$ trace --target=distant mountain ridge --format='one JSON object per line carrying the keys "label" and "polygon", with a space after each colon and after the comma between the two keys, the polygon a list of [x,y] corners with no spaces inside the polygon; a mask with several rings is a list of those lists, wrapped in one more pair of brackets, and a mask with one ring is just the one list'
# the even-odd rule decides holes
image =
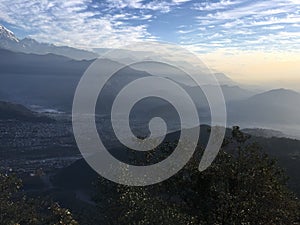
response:
{"label": "distant mountain ridge", "polygon": [[249,122],[264,125],[262,124],[295,125],[300,125],[300,93],[296,92],[292,90],[284,89],[275,89],[255,95],[247,99],[240,101],[231,102],[227,105],[229,120],[236,123],[243,122]]}
{"label": "distant mountain ridge", "polygon": [[40,115],[33,112],[27,108],[22,105],[8,102],[0,101],[0,120],[17,120],[22,121],[41,122],[48,122],[53,121],[53,120],[45,116]]}
{"label": "distant mountain ridge", "polygon": [[293,103],[297,104],[300,103],[300,93],[296,92],[297,91],[282,88],[280,89],[275,89],[265,92],[253,96],[248,100],[253,101],[267,101],[276,102],[279,104],[284,104],[288,103],[292,101],[296,101]]}
{"label": "distant mountain ridge", "polygon": [[[44,55],[48,54],[52,54],[64,56],[72,59],[79,60],[91,60],[103,55],[105,58],[105,53],[112,51],[114,53],[109,55],[109,59],[116,61],[120,61],[118,57],[118,52],[128,56],[128,60],[121,59],[122,62],[131,62],[136,60],[136,55],[139,56],[142,54],[148,54],[142,51],[141,52],[122,49],[104,48],[94,48],[93,51],[88,51],[74,48],[66,46],[57,46],[53,44],[45,43],[41,43],[31,38],[27,37],[23,39],[19,39],[13,32],[4,27],[5,26],[0,25],[0,49],[6,49],[14,52],[18,52],[32,54]],[[239,84],[223,73],[213,73],[221,85],[236,86]],[[177,64],[182,64],[191,68],[195,69],[193,65],[187,62],[179,61],[178,60]],[[111,58],[113,54],[116,54],[116,58]]]}
{"label": "distant mountain ridge", "polygon": [[[71,104],[74,92],[79,80],[84,72],[94,60],[86,60],[78,61],[62,56],[51,54],[41,55],[13,52],[8,50],[0,49],[0,90],[6,98],[1,98],[6,100],[19,102],[26,105],[31,104],[43,105],[48,108],[52,107],[62,109],[66,102],[69,107]],[[117,78],[112,82],[107,83],[107,93],[111,95],[128,83],[136,79],[153,75],[144,71],[140,71],[130,68],[124,68],[121,73],[116,74]],[[226,101],[240,100],[245,99],[255,94],[248,90],[242,89],[237,86],[221,85]],[[180,84],[190,95],[195,97],[202,106],[207,106],[205,95],[201,91],[198,87],[193,87],[182,84]],[[105,67],[118,62],[107,59],[99,59],[98,62]],[[213,86],[208,86],[205,88],[213,93],[217,87]],[[38,99],[43,99],[43,101],[35,101]]]}
{"label": "distant mountain ridge", "polygon": [[[58,47],[50,44],[41,44],[32,39],[27,38],[20,40],[10,31],[0,25],[0,100],[16,102],[26,105],[40,105],[46,108],[53,108],[65,111],[70,112],[75,91],[78,83],[80,79],[93,60],[74,60],[74,51],[82,51],[71,48]],[[223,91],[227,106],[228,118],[229,123],[234,124],[238,124],[242,123],[247,126],[256,127],[260,127],[266,125],[300,125],[300,94],[294,91],[285,89],[278,89],[260,93],[256,91],[252,91],[239,85],[222,73],[215,73]],[[105,97],[103,108],[108,110],[110,104],[107,104],[123,86],[136,79],[146,76],[154,75],[141,70],[131,68],[126,70],[122,70],[122,74],[112,82],[108,82]],[[186,85],[184,82],[180,83],[195,102],[200,109],[201,117],[205,121],[209,121],[209,106],[204,94],[199,91],[199,87]],[[165,107],[165,104],[154,104],[147,102],[141,108],[148,112],[169,112],[171,107]],[[215,93],[217,86],[203,84],[203,88],[210,93]],[[109,66],[117,62],[109,59],[101,58],[102,66]],[[193,67],[193,65],[180,62],[185,65]],[[38,52],[42,54],[30,53],[27,52]],[[102,49],[103,53],[109,49]],[[39,48],[40,45],[44,53]],[[47,48],[51,49],[48,53]]]}
{"label": "distant mountain ridge", "polygon": [[15,36],[13,32],[4,27],[5,26],[0,25],[0,39],[2,43],[2,45],[8,44],[3,42],[14,42],[18,43],[19,41],[17,37]]}
{"label": "distant mountain ridge", "polygon": [[273,138],[273,137],[280,138],[289,138],[288,135],[287,135],[280,131],[270,129],[256,128],[246,128],[242,130],[243,132],[251,135],[256,137]]}
{"label": "distant mountain ridge", "polygon": [[[65,57],[52,54],[42,55],[18,53],[7,50],[0,49],[0,99],[8,101],[16,102],[27,105],[39,105],[49,108],[53,108],[65,111],[70,111],[75,90],[78,83],[85,70],[89,67],[93,60],[88,61],[86,60],[78,61]],[[228,119],[233,124],[247,123],[247,126],[251,126],[277,124],[300,124],[300,94],[292,90],[280,89],[264,92],[259,94],[237,86],[221,85],[227,105]],[[142,77],[152,75],[143,71],[138,71],[131,68],[127,68],[116,74],[116,78],[112,81],[106,84],[105,109],[110,105],[106,103],[113,100],[116,93],[129,82]],[[204,95],[198,87],[192,87],[183,84],[182,87],[195,99],[197,104],[201,107],[200,113],[209,114],[207,101]],[[150,110],[169,112],[169,107],[165,108],[163,104],[161,109],[156,110],[160,105],[151,105],[144,104],[142,108],[149,112],[153,112]],[[109,66],[117,62],[107,59],[101,59],[100,61],[103,66]],[[212,86],[204,86],[207,91],[214,93],[216,87]]]}
{"label": "distant mountain ridge", "polygon": [[80,60],[86,59],[87,60],[93,59],[98,57],[98,54],[84,50],[74,48],[66,46],[57,46],[53,44],[41,43],[35,40],[30,38],[18,39],[13,32],[4,27],[5,26],[0,25],[0,48],[10,50],[16,52],[31,53],[43,55],[50,53],[65,56],[73,59]]}

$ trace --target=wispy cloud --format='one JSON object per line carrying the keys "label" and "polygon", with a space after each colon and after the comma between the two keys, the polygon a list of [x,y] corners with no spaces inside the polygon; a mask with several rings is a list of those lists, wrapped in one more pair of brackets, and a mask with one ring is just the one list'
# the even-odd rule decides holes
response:
{"label": "wispy cloud", "polygon": [[[199,35],[201,39],[194,43],[202,42],[215,49],[215,43],[224,44],[218,47],[228,48],[229,46],[242,49],[247,48],[262,48],[266,49],[275,48],[282,48],[295,50],[299,47],[300,39],[297,40],[297,33],[300,32],[294,29],[300,24],[300,2],[297,0],[272,0],[272,2],[265,0],[248,0],[244,1],[234,0],[222,0],[211,2],[194,3],[192,9],[200,12],[195,17],[196,22],[199,29]],[[187,38],[191,34],[180,32]],[[203,27],[206,27],[206,32],[202,32]],[[231,40],[230,44],[223,40]],[[286,35],[282,36],[283,30]]]}
{"label": "wispy cloud", "polygon": [[[298,36],[300,21],[300,0],[223,0],[207,1],[185,0],[105,0],[101,1],[89,0],[0,0],[0,21],[4,21],[14,27],[22,29],[33,38],[47,42],[84,48],[117,47],[133,41],[150,40],[156,39],[190,45],[205,46],[205,49],[212,50],[231,47],[238,48],[283,48],[295,50],[300,41]],[[287,33],[283,38],[281,32]],[[267,41],[271,36],[273,41]],[[288,47],[286,43],[291,43]]]}
{"label": "wispy cloud", "polygon": [[166,1],[156,0],[145,3],[144,0],[110,0],[108,4],[109,7],[112,8],[120,8],[122,9],[127,8],[140,9],[158,11],[165,12],[169,12],[171,9],[171,7],[176,6],[190,1],[192,0],[178,0]]}
{"label": "wispy cloud", "polygon": [[154,38],[153,36],[147,33],[147,24],[131,25],[124,20],[149,20],[153,15],[141,14],[137,15],[128,13],[122,14],[110,14],[100,10],[89,10],[89,5],[93,2],[90,0],[74,0],[70,1],[52,0],[17,0],[13,2],[6,0],[0,1],[0,19],[5,21],[15,26],[22,28],[32,35],[30,36],[42,41],[84,48],[107,47],[119,46],[128,42]]}
{"label": "wispy cloud", "polygon": [[241,3],[240,1],[222,0],[218,2],[206,2],[196,3],[193,5],[193,9],[205,11],[203,10],[213,10],[224,9],[228,7],[228,6],[232,6]]}

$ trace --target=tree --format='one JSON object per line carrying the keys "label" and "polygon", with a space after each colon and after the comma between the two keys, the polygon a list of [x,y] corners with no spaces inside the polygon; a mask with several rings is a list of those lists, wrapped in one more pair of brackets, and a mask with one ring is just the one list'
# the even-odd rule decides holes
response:
{"label": "tree", "polygon": [[117,217],[113,216],[107,218],[111,223],[120,224],[222,224],[299,224],[300,212],[299,200],[286,187],[287,178],[275,160],[268,157],[257,144],[248,141],[250,137],[242,133],[238,127],[233,127],[231,138],[227,138],[216,160],[206,171],[200,173],[197,168],[203,149],[199,148],[189,164],[175,176],[159,184],[146,187],[129,187],[112,184],[106,181],[101,180],[101,188],[109,187],[108,190],[114,190],[114,194],[106,195],[107,204],[103,206],[103,200],[101,206],[106,208],[106,212],[112,211],[114,215],[118,214],[120,219],[116,222]]}
{"label": "tree", "polygon": [[22,181],[16,177],[12,175],[0,174],[0,224],[7,225],[44,225],[48,224],[55,225],[76,225],[78,224],[73,218],[71,213],[66,209],[61,208],[57,203],[52,203],[48,201],[44,200],[30,199],[25,196],[21,191]]}

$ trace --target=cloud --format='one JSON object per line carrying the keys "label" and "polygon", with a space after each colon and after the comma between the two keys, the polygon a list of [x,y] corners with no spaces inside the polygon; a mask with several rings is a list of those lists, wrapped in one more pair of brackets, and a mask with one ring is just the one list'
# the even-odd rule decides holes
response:
{"label": "cloud", "polygon": [[134,41],[152,40],[157,38],[148,32],[148,23],[155,18],[154,11],[164,14],[170,12],[172,8],[183,4],[191,0],[167,0],[169,1],[154,0],[145,2],[144,0],[109,0],[96,2],[91,0],[16,0],[12,2],[9,0],[0,0],[0,21],[4,21],[12,26],[23,30],[33,38],[43,42],[49,42],[61,45],[69,45],[75,47],[86,48],[90,49],[102,47],[118,47]]}
{"label": "cloud", "polygon": [[[179,0],[107,0],[100,1],[90,0],[22,0],[0,0],[0,21],[4,21],[19,30],[23,30],[32,37],[40,41],[89,49],[105,47],[118,47],[134,41],[155,40],[169,41],[189,45],[195,44],[209,50],[232,47],[241,49],[252,48],[266,49],[273,48],[296,49],[299,38],[295,33],[300,23],[300,4],[299,0],[249,0],[221,0],[211,1]],[[286,32],[291,37],[284,36],[279,32]],[[272,41],[266,41],[272,36]]]}
{"label": "cloud", "polygon": [[181,29],[177,31],[177,33],[182,34],[187,34],[192,33],[198,30],[196,29],[187,29],[185,30]]}
{"label": "cloud", "polygon": [[166,13],[170,11],[171,9],[171,7],[183,4],[184,3],[191,1],[192,0],[175,0],[169,1],[153,0],[149,2],[145,3],[144,2],[143,0],[110,0],[108,4],[108,6],[112,9],[118,8],[119,9],[129,8],[136,9],[149,10],[156,11],[160,11]]}
{"label": "cloud", "polygon": [[[90,10],[89,6],[93,2],[90,0],[72,0],[67,1],[57,0],[17,0],[13,2],[6,0],[0,0],[0,19],[24,30],[31,34],[30,36],[40,41],[91,49],[99,47],[116,47],[134,41],[149,39],[155,38],[147,32],[147,24],[132,25],[123,20],[147,20],[151,18],[151,15],[143,14],[133,14],[127,13],[123,14],[116,14],[104,13],[106,10]],[[135,4],[139,4],[137,0]]]}
{"label": "cloud", "polygon": [[278,30],[283,29],[286,27],[282,25],[276,25],[274,26],[270,26],[262,27],[262,29],[269,30]]}
{"label": "cloud", "polygon": [[205,10],[207,11],[221,9],[227,8],[228,6],[232,6],[241,3],[240,1],[222,0],[218,2],[206,2],[196,3],[193,5],[193,9],[198,10],[204,11]]}
{"label": "cloud", "polygon": [[[192,9],[200,12],[195,17],[196,25],[192,27],[198,27],[198,40],[194,44],[202,43],[212,47],[211,50],[215,50],[219,48],[226,48],[230,47],[239,48],[240,50],[253,49],[267,50],[276,48],[277,49],[294,50],[299,47],[300,39],[296,34],[295,30],[300,23],[300,2],[297,0],[272,0],[272,2],[265,0],[246,0],[242,1],[236,0],[222,0],[218,1],[211,1],[194,3]],[[185,36],[185,40],[194,38],[195,33],[183,32],[181,28],[177,34]],[[231,40],[230,44],[224,40]],[[216,43],[219,45],[216,49]],[[188,43],[193,45],[193,42]],[[281,32],[284,31],[285,35]]]}

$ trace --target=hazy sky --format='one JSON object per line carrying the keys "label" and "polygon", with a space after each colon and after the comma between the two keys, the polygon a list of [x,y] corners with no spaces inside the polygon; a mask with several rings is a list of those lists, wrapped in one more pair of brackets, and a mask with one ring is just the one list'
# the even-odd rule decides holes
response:
{"label": "hazy sky", "polygon": [[147,40],[155,40],[171,42],[182,45],[198,53],[205,62],[212,68],[226,73],[234,79],[240,81],[266,84],[297,88],[300,84],[300,0],[219,0],[215,1],[177,0],[98,0],[0,0],[0,22],[16,33],[20,37],[29,36],[40,41],[89,49],[103,47],[119,47],[132,41]]}

